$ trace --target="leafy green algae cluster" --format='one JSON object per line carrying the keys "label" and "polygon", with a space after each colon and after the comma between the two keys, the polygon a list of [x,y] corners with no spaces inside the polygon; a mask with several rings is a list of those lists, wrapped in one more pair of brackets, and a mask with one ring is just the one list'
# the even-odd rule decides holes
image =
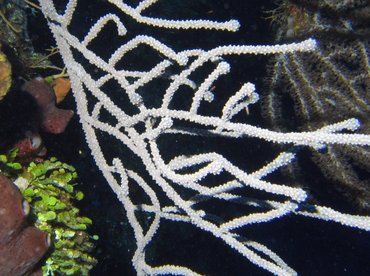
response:
{"label": "leafy green algae cluster", "polygon": [[29,203],[31,207],[30,219],[35,226],[41,230],[49,234],[52,240],[51,250],[42,267],[43,275],[88,275],[89,270],[97,263],[96,259],[89,254],[93,248],[93,241],[98,239],[97,235],[91,236],[85,231],[92,222],[90,218],[79,215],[79,209],[73,205],[73,201],[83,199],[83,193],[74,189],[77,173],[73,167],[59,161],[55,158],[51,158],[40,163],[31,162],[27,168],[21,172],[21,166],[14,161],[17,152],[10,152],[5,155],[0,155],[1,172],[3,173],[10,170],[14,175],[14,170],[19,170],[20,176],[15,180],[15,184],[19,187],[23,196]]}
{"label": "leafy green algae cluster", "polygon": [[19,174],[20,170],[21,172],[22,167],[20,163],[16,162],[16,158],[18,150],[17,149],[13,149],[4,154],[0,154],[0,173],[10,178],[15,175]]}

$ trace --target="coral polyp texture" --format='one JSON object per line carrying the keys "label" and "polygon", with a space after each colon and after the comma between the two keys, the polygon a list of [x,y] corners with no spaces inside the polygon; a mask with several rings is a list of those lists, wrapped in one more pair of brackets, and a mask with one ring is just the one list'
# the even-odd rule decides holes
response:
{"label": "coral polyp texture", "polygon": [[[307,217],[340,223],[344,227],[353,227],[365,232],[370,230],[370,217],[343,213],[328,206],[312,203],[307,190],[274,178],[280,170],[296,160],[298,152],[304,148],[322,152],[334,145],[339,148],[354,146],[366,150],[370,143],[370,136],[361,132],[361,124],[356,115],[336,118],[324,124],[302,130],[281,132],[263,128],[253,121],[252,113],[259,99],[258,89],[248,81],[233,81],[233,63],[230,59],[246,59],[251,56],[289,54],[316,55],[320,48],[317,40],[309,38],[285,44],[269,45],[223,45],[223,35],[228,32],[236,32],[240,26],[237,20],[221,21],[187,18],[185,13],[192,10],[170,5],[171,1],[146,0],[130,6],[129,1],[109,0],[101,10],[112,9],[95,20],[82,21],[87,10],[81,1],[69,0],[66,5],[47,0],[40,0],[42,11],[48,21],[69,74],[80,120],[94,159],[125,210],[127,219],[133,230],[136,247],[131,260],[138,275],[174,274],[191,275],[198,273],[207,274],[207,270],[192,263],[200,262],[194,257],[199,240],[194,229],[207,233],[207,238],[216,240],[219,251],[207,252],[213,254],[234,251],[240,261],[244,259],[272,273],[280,275],[293,275],[297,272],[273,251],[263,244],[248,237],[248,230],[288,216]],[[177,227],[177,236],[193,243],[193,250],[184,258],[167,260],[160,257],[156,258],[152,243],[168,243],[166,226]],[[253,149],[266,148],[266,152],[260,155],[244,156],[246,149]],[[209,35],[217,41],[214,46],[204,43],[202,48],[196,44]],[[167,248],[177,254],[183,249],[175,243]],[[281,152],[271,151],[271,144],[282,144]],[[153,7],[160,4],[162,8],[151,13]],[[172,19],[181,12],[181,19]],[[173,10],[162,17],[160,14]]]}
{"label": "coral polyp texture", "polygon": [[23,199],[16,186],[6,177],[0,174],[0,261],[0,275],[8,276],[15,275],[26,275],[32,273],[35,266],[45,254],[49,247],[48,235],[34,227],[27,226],[26,221],[26,217],[29,211],[29,205]]}
{"label": "coral polyp texture", "polygon": [[[279,40],[310,35],[315,36],[319,43],[316,51],[303,54],[299,53],[282,54],[276,56],[268,83],[268,88],[263,98],[263,106],[265,115],[276,130],[285,130],[290,128],[310,130],[350,117],[360,118],[362,125],[359,133],[370,134],[370,85],[369,62],[369,41],[366,35],[370,33],[370,26],[364,22],[370,22],[370,13],[365,13],[369,8],[368,1],[283,1],[286,12],[279,26]],[[311,150],[313,161],[326,177],[353,202],[365,210],[370,210],[370,149],[366,148],[348,145],[343,146],[329,145],[326,154],[315,150]],[[293,103],[291,107],[287,108],[287,102]],[[306,22],[302,23],[301,18],[305,18]]]}

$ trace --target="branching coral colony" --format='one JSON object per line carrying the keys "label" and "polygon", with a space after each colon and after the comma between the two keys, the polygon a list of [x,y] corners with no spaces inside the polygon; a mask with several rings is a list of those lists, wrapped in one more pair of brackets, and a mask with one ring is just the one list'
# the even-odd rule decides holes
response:
{"label": "branching coral colony", "polygon": [[[370,105],[369,44],[368,35],[370,31],[370,26],[366,22],[370,21],[369,6],[368,1],[282,1],[282,7],[278,13],[271,16],[279,25],[278,40],[293,39],[308,35],[316,37],[319,42],[317,50],[309,53],[300,53],[282,54],[275,57],[271,75],[267,91],[262,99],[264,114],[270,121],[274,129],[282,131],[289,126],[299,129],[312,130],[325,125],[351,117],[360,118],[362,125],[359,132],[370,134]],[[325,153],[311,149],[311,155],[313,160],[326,177],[333,180],[332,184],[350,199],[349,201],[366,210],[370,210],[370,177],[363,174],[370,171],[370,149],[362,147],[329,145]],[[289,101],[293,103],[289,113],[284,106],[284,102]]]}
{"label": "branching coral colony", "polygon": [[[195,19],[170,20],[179,12],[172,2],[153,0],[136,1],[135,5],[119,0],[109,0],[110,8],[121,14],[107,13],[80,31],[85,22],[80,22],[86,9],[78,0],[69,0],[65,6],[58,4],[58,12],[52,0],[40,0],[40,5],[54,35],[70,77],[80,119],[91,151],[98,166],[124,207],[136,241],[136,250],[131,260],[138,274],[196,274],[192,262],[156,260],[148,252],[153,240],[167,241],[161,236],[165,223],[187,224],[208,233],[254,264],[274,274],[289,275],[297,273],[275,253],[264,245],[245,236],[247,229],[290,215],[302,216],[336,222],[366,231],[370,231],[370,217],[346,214],[329,207],[312,203],[305,189],[272,180],[277,171],[292,163],[297,157],[298,149],[307,148],[324,152],[327,147],[333,145],[340,147],[357,146],[365,149],[370,143],[370,135],[357,133],[361,126],[359,119],[348,117],[299,132],[278,132],[249,124],[241,114],[259,100],[254,84],[245,81],[233,92],[227,85],[221,86],[232,70],[228,56],[267,55],[297,53],[314,53],[318,50],[317,41],[311,38],[293,43],[276,45],[219,45],[209,49],[194,48],[197,41],[176,38],[176,33],[209,34],[219,31],[238,31],[239,21],[233,20],[224,22]],[[269,156],[259,167],[247,168],[243,162],[254,161],[255,157],[238,158],[229,152],[255,146],[258,140],[257,147],[267,147],[271,143],[284,145],[283,149],[273,157]],[[197,244],[192,231],[178,231],[180,236],[187,235]],[[103,45],[110,53],[100,52],[96,45]],[[164,7],[174,12],[161,17]],[[144,35],[145,26],[151,30],[151,35]],[[157,3],[162,5],[162,9],[153,11]],[[112,44],[107,45],[107,31]],[[134,28],[135,23],[140,25],[140,29]],[[217,86],[225,87],[219,92]],[[182,251],[175,246],[174,251]],[[143,224],[143,216],[147,218]]]}

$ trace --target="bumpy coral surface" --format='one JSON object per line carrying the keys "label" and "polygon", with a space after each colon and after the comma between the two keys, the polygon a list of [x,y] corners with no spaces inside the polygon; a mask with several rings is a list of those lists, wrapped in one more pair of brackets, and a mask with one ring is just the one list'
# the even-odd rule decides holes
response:
{"label": "bumpy coral surface", "polygon": [[[279,40],[304,38],[312,36],[318,39],[318,51],[303,54],[295,53],[278,55],[272,68],[273,73],[268,81],[269,91],[263,98],[263,109],[266,117],[275,129],[282,131],[294,128],[314,130],[329,123],[351,118],[359,118],[361,122],[361,133],[370,134],[370,102],[369,51],[370,47],[368,36],[370,32],[369,22],[370,17],[368,1],[341,1],[337,0],[315,1],[291,1],[285,0],[280,10],[285,10],[285,16],[276,17],[276,22],[281,20],[278,33]],[[330,145],[325,152],[311,150],[310,157],[316,166],[328,179],[326,183],[331,184],[347,199],[348,203],[367,211],[370,211],[370,149],[361,147],[348,145],[341,147]],[[304,168],[300,173],[297,166],[293,171],[302,177]],[[307,179],[307,183],[313,182]]]}

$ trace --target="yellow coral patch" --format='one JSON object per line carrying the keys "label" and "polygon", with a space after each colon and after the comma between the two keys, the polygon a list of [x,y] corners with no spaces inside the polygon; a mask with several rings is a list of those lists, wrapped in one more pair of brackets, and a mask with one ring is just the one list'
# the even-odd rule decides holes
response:
{"label": "yellow coral patch", "polygon": [[7,94],[10,88],[12,80],[11,75],[11,66],[4,53],[0,51],[0,100]]}

